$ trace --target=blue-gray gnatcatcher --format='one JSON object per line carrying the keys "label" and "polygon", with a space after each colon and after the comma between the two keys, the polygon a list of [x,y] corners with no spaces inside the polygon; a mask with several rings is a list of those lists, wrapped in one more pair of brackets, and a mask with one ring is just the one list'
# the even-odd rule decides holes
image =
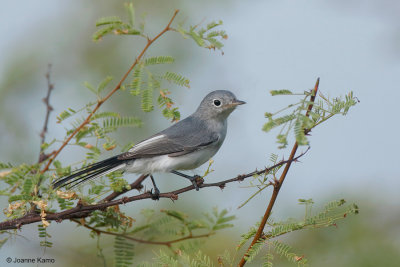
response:
{"label": "blue-gray gnatcatcher", "polygon": [[118,170],[123,171],[150,175],[154,188],[154,199],[158,198],[159,191],[154,181],[152,174],[158,172],[170,172],[189,179],[197,190],[199,189],[196,180],[196,176],[189,176],[179,172],[176,170],[188,170],[195,169],[209,160],[220,148],[225,138],[227,130],[227,118],[237,105],[245,104],[244,101],[237,100],[235,96],[232,92],[224,90],[218,90],[210,93],[203,99],[195,113],[164,130],[140,142],[132,147],[129,151],[85,167],[66,177],[59,179],[52,184],[54,188],[65,186],[75,186],[85,181],[99,177]]}

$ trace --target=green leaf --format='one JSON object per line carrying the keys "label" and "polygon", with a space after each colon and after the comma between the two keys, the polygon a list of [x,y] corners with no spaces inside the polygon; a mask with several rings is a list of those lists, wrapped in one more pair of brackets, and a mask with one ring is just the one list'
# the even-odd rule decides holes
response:
{"label": "green leaf", "polygon": [[213,21],[207,24],[207,31],[223,24],[223,22],[224,21],[220,20],[217,22]]}
{"label": "green leaf", "polygon": [[111,25],[106,25],[106,26],[100,29],[93,34],[92,39],[95,41],[99,41],[104,36],[110,33],[118,27],[118,25],[116,24],[109,24]]}
{"label": "green leaf", "polygon": [[135,11],[133,5],[133,3],[126,3],[125,6],[128,12],[129,18],[129,23],[131,27],[134,27],[135,21]]}
{"label": "green leaf", "polygon": [[304,132],[304,128],[302,122],[303,121],[299,118],[297,118],[294,125],[294,129],[296,140],[296,141],[298,144],[299,145],[308,145],[308,141],[306,137]]}
{"label": "green leaf", "polygon": [[130,231],[129,234],[133,235],[134,234],[140,232],[149,228],[150,226],[149,224],[145,224],[147,225],[140,226],[133,228],[134,229]]}
{"label": "green leaf", "polygon": [[30,194],[33,187],[33,184],[32,179],[28,179],[30,178],[26,179],[25,179],[23,187],[23,193],[26,195]]}
{"label": "green leaf", "polygon": [[121,117],[119,113],[113,112],[99,112],[101,113],[96,113],[91,117],[91,121],[92,121],[102,118],[114,117],[117,118]]}
{"label": "green leaf", "polygon": [[24,200],[31,200],[32,198],[32,196],[28,195],[13,195],[11,196],[10,196],[8,200],[9,202],[10,203],[15,201]]}
{"label": "green leaf", "polygon": [[211,229],[215,230],[219,230],[227,228],[230,228],[234,226],[233,224],[219,224],[217,225],[216,225]]}
{"label": "green leaf", "polygon": [[291,95],[293,94],[290,90],[284,89],[280,90],[271,90],[270,93],[272,96],[279,95]]}
{"label": "green leaf", "polygon": [[150,74],[147,83],[147,88],[141,91],[141,108],[144,112],[148,112],[152,111],[154,107],[153,102],[153,97],[154,81],[151,76]]}
{"label": "green leaf", "polygon": [[226,32],[221,30],[222,31],[212,31],[207,34],[207,38],[211,38],[220,36],[222,37],[226,36]]}
{"label": "green leaf", "polygon": [[152,57],[145,59],[145,63],[144,61],[145,66],[161,64],[170,64],[174,62],[174,58],[170,56],[158,56],[156,57]]}
{"label": "green leaf", "polygon": [[178,85],[188,87],[186,88],[190,88],[190,84],[189,86],[190,81],[186,78],[182,76],[179,74],[172,72],[166,72],[163,77],[165,79]]}
{"label": "green leaf", "polygon": [[232,216],[225,217],[221,216],[217,221],[216,223],[218,224],[222,224],[226,222],[232,221],[232,220],[236,219],[236,216],[232,215]]}
{"label": "green leaf", "polygon": [[72,114],[66,110],[62,111],[57,117],[57,123],[61,123],[64,120],[70,117]]}
{"label": "green leaf", "polygon": [[8,163],[4,163],[0,162],[0,169],[6,169],[14,167],[11,165],[13,164]]}
{"label": "green leaf", "polygon": [[103,128],[110,128],[129,127],[138,127],[142,126],[142,122],[139,118],[131,116],[127,116],[125,117],[113,117],[103,120]]}
{"label": "green leaf", "polygon": [[268,132],[274,128],[286,123],[294,119],[295,119],[296,116],[293,114],[289,114],[291,115],[287,115],[273,119],[270,117],[269,116],[269,121],[266,123],[264,125],[262,129],[263,131]]}
{"label": "green leaf", "polygon": [[250,262],[254,260],[254,259],[258,254],[263,247],[264,243],[265,245],[265,240],[260,238],[247,252],[247,255],[245,257],[248,263],[249,262]]}
{"label": "green leaf", "polygon": [[100,92],[104,90],[104,89],[109,83],[113,78],[112,76],[107,76],[99,85],[97,89],[97,92],[100,93],[102,93]]}
{"label": "green leaf", "polygon": [[133,74],[133,79],[130,85],[128,85],[132,88],[129,93],[135,96],[139,95],[141,93],[142,81],[143,77],[141,76],[143,75],[144,63],[139,63],[135,68]]}
{"label": "green leaf", "polygon": [[[53,139],[52,141],[48,143],[46,142],[45,141],[42,145],[41,143],[41,149],[44,151],[45,150],[50,146],[56,142],[56,139]],[[1,170],[1,166],[0,168]]]}
{"label": "green leaf", "polygon": [[175,218],[183,222],[186,220],[187,215],[181,212],[173,210],[162,210],[162,212],[163,212],[167,215]]}
{"label": "green leaf", "polygon": [[195,41],[197,45],[201,47],[205,47],[206,45],[205,46],[205,41],[195,32],[194,31],[190,31],[189,34],[190,37]]}
{"label": "green leaf", "polygon": [[109,17],[105,17],[101,18],[96,21],[96,27],[103,26],[103,25],[116,24],[122,24],[122,20],[119,17],[115,16],[111,16]]}
{"label": "green leaf", "polygon": [[269,253],[267,253],[265,257],[262,259],[265,260],[263,263],[262,267],[273,267],[273,263],[272,262],[274,258],[273,254]]}
{"label": "green leaf", "polygon": [[116,236],[115,238],[114,245],[114,257],[115,255],[114,262],[114,266],[119,267],[128,267],[132,265],[133,264],[134,250],[133,252],[134,247],[135,246],[126,239],[120,236]]}
{"label": "green leaf", "polygon": [[97,90],[94,88],[95,87],[88,82],[86,81],[83,83],[85,87],[95,94],[97,95]]}

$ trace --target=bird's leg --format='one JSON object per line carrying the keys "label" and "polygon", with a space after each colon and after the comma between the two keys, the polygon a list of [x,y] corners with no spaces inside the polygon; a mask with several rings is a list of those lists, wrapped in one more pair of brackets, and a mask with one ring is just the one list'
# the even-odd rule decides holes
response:
{"label": "bird's leg", "polygon": [[154,193],[151,192],[151,196],[152,194],[151,198],[154,200],[159,200],[160,191],[159,190],[155,183],[154,177],[151,174],[150,176],[151,180],[153,184],[154,189]]}
{"label": "bird's leg", "polygon": [[177,175],[178,175],[187,179],[191,181],[197,192],[198,190],[199,192],[199,188],[196,180],[197,178],[201,178],[201,177],[197,175],[191,176],[181,173],[177,171],[174,170],[170,172]]}

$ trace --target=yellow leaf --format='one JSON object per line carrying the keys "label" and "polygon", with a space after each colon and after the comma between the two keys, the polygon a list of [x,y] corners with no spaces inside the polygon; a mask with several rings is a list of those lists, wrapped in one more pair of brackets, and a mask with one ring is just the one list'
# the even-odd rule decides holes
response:
{"label": "yellow leaf", "polygon": [[63,199],[75,199],[77,196],[75,192],[71,191],[67,192],[62,192],[64,191],[57,190],[57,196]]}

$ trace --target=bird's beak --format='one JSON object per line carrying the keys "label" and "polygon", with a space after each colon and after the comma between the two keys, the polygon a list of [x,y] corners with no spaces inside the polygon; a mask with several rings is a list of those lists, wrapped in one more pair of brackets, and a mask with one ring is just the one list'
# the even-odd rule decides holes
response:
{"label": "bird's beak", "polygon": [[244,101],[239,100],[235,99],[232,104],[236,106],[238,105],[242,105],[247,103]]}

